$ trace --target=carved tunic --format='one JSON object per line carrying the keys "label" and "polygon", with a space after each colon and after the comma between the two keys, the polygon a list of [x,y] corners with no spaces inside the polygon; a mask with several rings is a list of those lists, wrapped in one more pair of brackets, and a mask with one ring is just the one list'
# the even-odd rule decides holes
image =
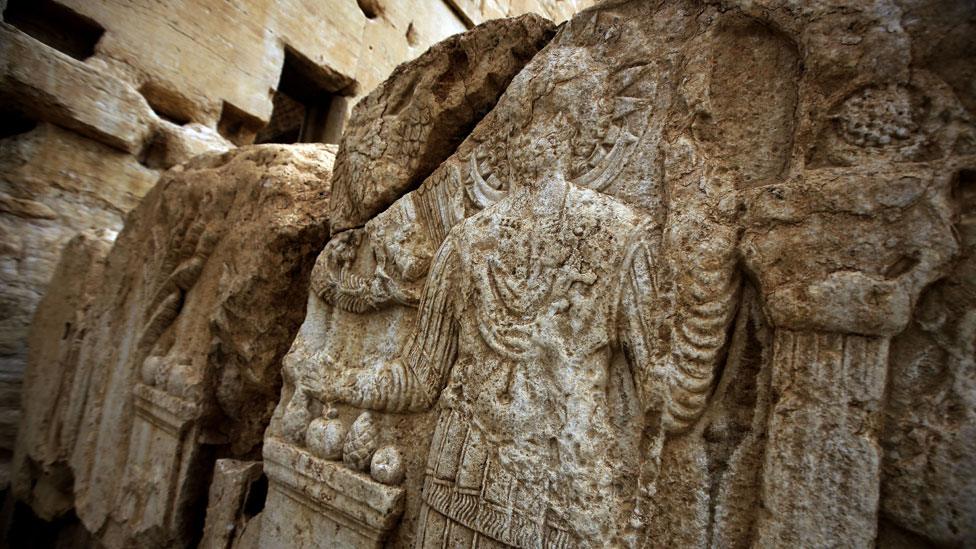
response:
{"label": "carved tunic", "polygon": [[[647,263],[647,245],[639,238],[649,231],[633,211],[613,198],[566,183],[562,206],[549,214],[529,215],[516,209],[525,196],[514,195],[454,228],[436,255],[420,306],[419,324],[399,361],[383,364],[357,379],[351,400],[367,407],[395,410],[428,408],[439,398],[441,413],[431,442],[423,495],[426,504],[449,519],[506,544],[524,547],[561,547],[597,543],[617,528],[624,498],[612,485],[613,472],[623,466],[621,455],[608,451],[614,445],[606,392],[611,356],[624,345],[645,407],[661,400],[651,395],[654,379],[646,337],[650,318],[636,297],[653,292],[647,270],[636,271],[634,256]],[[589,532],[577,531],[580,524],[595,525]]]}

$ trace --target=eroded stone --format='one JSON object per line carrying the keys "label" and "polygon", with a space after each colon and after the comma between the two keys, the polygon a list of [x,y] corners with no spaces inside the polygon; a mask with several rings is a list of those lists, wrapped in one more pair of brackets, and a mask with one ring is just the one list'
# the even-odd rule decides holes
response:
{"label": "eroded stone", "polygon": [[[201,157],[168,173],[133,212],[109,254],[90,307],[81,322],[85,334],[80,343],[68,394],[62,399],[65,410],[57,452],[67,456],[74,483],[64,487],[85,527],[108,546],[144,545],[166,546],[193,538],[194,504],[207,498],[206,474],[215,453],[239,457],[253,454],[273,408],[280,361],[303,317],[304,289],[314,258],[329,234],[326,217],[334,147],[323,145],[259,146]],[[57,375],[28,390],[51,391],[46,381],[60,382]]]}
{"label": "eroded stone", "polygon": [[[309,314],[285,362],[285,387],[266,441],[308,456],[295,434],[321,410],[338,406],[347,425],[364,409],[375,410],[379,444],[404,448],[406,506],[399,527],[388,531],[392,545],[635,546],[872,546],[886,497],[897,498],[898,527],[943,540],[947,522],[923,533],[909,495],[882,495],[882,427],[891,339],[905,329],[927,285],[946,276],[959,250],[952,182],[971,173],[974,121],[950,87],[902,54],[913,40],[887,8],[852,5],[838,13],[817,5],[803,12],[780,4],[696,8],[686,4],[609,3],[577,16],[516,76],[494,108],[423,184],[359,228],[342,232],[327,245],[313,269]],[[269,511],[283,530],[290,512],[313,524],[318,519],[291,506]],[[329,517],[342,516],[346,505],[307,495]],[[300,535],[295,543],[312,548],[336,539]]]}
{"label": "eroded stone", "polygon": [[450,155],[474,124],[492,107],[511,79],[552,36],[553,25],[539,16],[530,14],[514,19],[493,21],[439,43],[415,60],[398,67],[386,81],[355,106],[337,156],[331,220],[334,230],[339,231],[359,226],[417,185],[443,160]]}
{"label": "eroded stone", "polygon": [[[310,149],[275,147],[200,159],[170,174],[132,218],[106,262],[106,285],[93,302],[75,378],[84,375],[79,429],[66,427],[81,517],[106,545],[163,545],[189,538],[185,510],[203,488],[196,472],[211,451],[251,459],[260,451],[269,486],[266,506],[218,544],[271,547],[721,547],[966,545],[974,530],[970,441],[973,424],[971,214],[976,145],[971,93],[924,42],[925,37],[958,33],[933,5],[741,3],[648,2],[606,2],[573,18],[510,79],[463,130],[427,128],[408,139],[451,142],[429,158],[400,142],[354,161],[354,148],[394,127],[442,99],[424,79],[407,93],[419,71],[425,58],[436,65],[485,27],[450,41],[398,72],[354,115],[336,173],[341,200],[327,202],[328,163],[304,157]],[[971,69],[957,37],[947,41],[946,55],[963,75]],[[265,226],[283,217],[309,228],[307,238]],[[320,194],[274,192],[300,180]],[[296,254],[273,253],[283,241],[304,243]],[[341,229],[325,242],[325,210]],[[238,517],[234,503],[213,514]],[[496,24],[507,33],[526,20]]]}

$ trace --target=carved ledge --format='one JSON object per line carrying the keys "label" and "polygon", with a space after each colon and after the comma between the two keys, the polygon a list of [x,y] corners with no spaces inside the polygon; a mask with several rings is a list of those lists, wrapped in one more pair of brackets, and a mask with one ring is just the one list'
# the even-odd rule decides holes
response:
{"label": "carved ledge", "polygon": [[140,417],[177,438],[189,427],[191,422],[199,417],[200,408],[199,404],[176,397],[156,388],[143,384],[137,384],[133,390],[136,414]]}
{"label": "carved ledge", "polygon": [[379,545],[398,522],[404,508],[404,489],[381,484],[362,474],[345,467],[341,462],[329,461],[314,456],[305,450],[293,446],[279,439],[267,438],[264,445],[264,469],[274,491],[278,491],[292,500],[320,514],[323,518],[351,531],[364,542]]}

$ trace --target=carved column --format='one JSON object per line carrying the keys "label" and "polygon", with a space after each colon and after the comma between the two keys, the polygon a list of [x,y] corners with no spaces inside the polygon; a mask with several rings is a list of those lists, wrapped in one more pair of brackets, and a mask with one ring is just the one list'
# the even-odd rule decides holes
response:
{"label": "carved column", "polygon": [[902,164],[895,167],[843,168],[808,171],[790,182],[755,189],[743,194],[744,232],[741,245],[745,266],[758,284],[765,313],[775,332],[772,359],[772,399],[761,480],[762,507],[753,544],[757,547],[874,547],[876,538],[882,454],[879,442],[890,340],[908,325],[914,304],[925,285],[938,278],[958,247],[951,232],[952,212],[948,202],[949,175],[924,164]]}
{"label": "carved column", "polygon": [[763,479],[764,512],[760,524],[757,546],[762,547],[830,547],[842,539],[848,547],[868,547],[873,545],[876,531],[880,478],[881,451],[878,442],[882,399],[887,373],[889,337],[778,329],[775,334],[773,352],[773,387],[776,397],[770,416]]}
{"label": "carved column", "polygon": [[[188,530],[187,517],[180,511],[193,503],[200,494],[201,487],[196,485],[193,472],[198,468],[205,449],[200,443],[201,431],[197,421],[200,414],[199,404],[145,384],[138,384],[133,388],[134,416],[126,468],[123,475],[127,482],[120,507],[120,518],[127,526],[119,531],[118,544],[124,545],[126,537],[151,532],[158,536],[166,536],[167,542],[177,544],[186,542],[182,537]],[[112,535],[106,537],[111,542]]]}

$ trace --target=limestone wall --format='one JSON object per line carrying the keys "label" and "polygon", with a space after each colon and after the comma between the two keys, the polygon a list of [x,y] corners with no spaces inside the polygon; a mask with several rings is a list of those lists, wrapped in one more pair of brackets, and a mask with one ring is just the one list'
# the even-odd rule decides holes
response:
{"label": "limestone wall", "polygon": [[220,151],[251,142],[273,116],[275,91],[297,72],[299,92],[319,100],[329,112],[325,122],[333,128],[328,139],[306,138],[335,142],[343,120],[354,103],[389,75],[399,63],[417,57],[435,42],[491,18],[535,12],[560,21],[593,2],[586,0],[542,0],[480,3],[460,0],[241,0],[195,0],[173,3],[144,0],[0,0],[0,117],[3,121],[0,136],[0,454],[10,448],[16,425],[20,381],[25,364],[27,328],[65,242],[78,232],[91,229],[120,230],[124,216],[153,185],[162,170],[206,151]]}

